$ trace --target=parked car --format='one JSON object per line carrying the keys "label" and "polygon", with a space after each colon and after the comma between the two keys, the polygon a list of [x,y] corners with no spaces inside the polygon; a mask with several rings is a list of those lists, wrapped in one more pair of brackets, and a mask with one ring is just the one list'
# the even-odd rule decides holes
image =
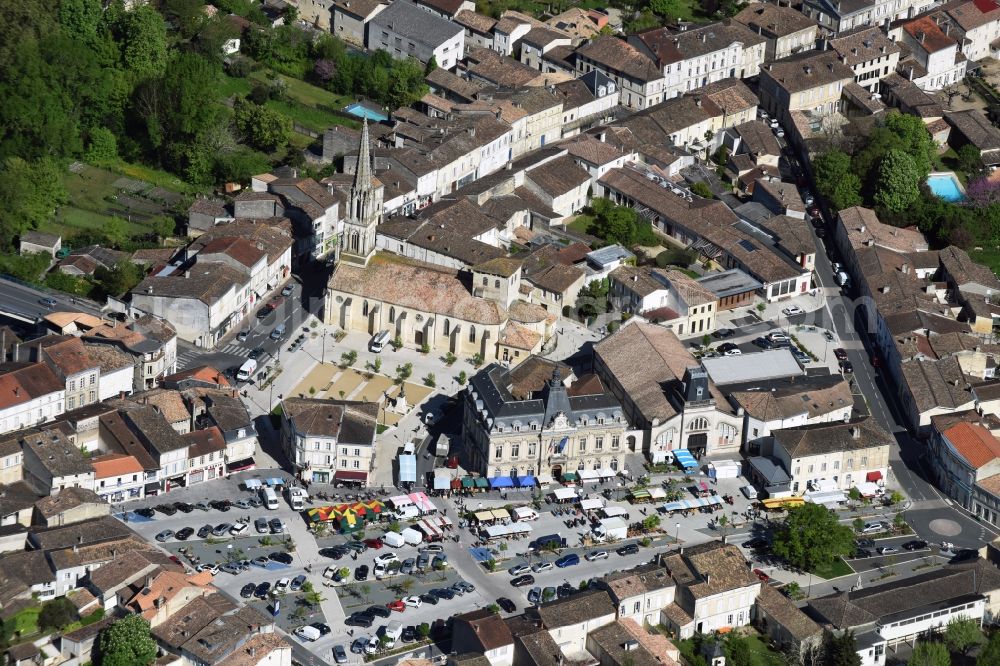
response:
{"label": "parked car", "polygon": [[422,554],[436,554],[443,553],[443,547],[438,544],[431,544],[426,546],[419,549],[418,552]]}
{"label": "parked car", "polygon": [[355,570],[355,581],[365,581],[368,579],[369,571],[369,567],[366,565],[359,565]]}
{"label": "parked car", "polygon": [[376,564],[387,564],[391,562],[398,562],[399,560],[398,556],[394,552],[389,552],[376,556],[374,560]]}
{"label": "parked car", "polygon": [[285,297],[292,295],[294,291],[294,285],[288,283],[281,291],[281,295]]}
{"label": "parked car", "polygon": [[454,599],[456,595],[454,591],[449,588],[437,588],[430,591],[430,593],[436,596],[440,599],[449,601]]}
{"label": "parked car", "polygon": [[415,608],[420,608],[423,603],[419,596],[415,595],[411,595],[403,598],[402,601],[405,606]]}
{"label": "parked car", "polygon": [[786,307],[781,312],[787,316],[792,316],[804,314],[804,310],[803,310],[798,306],[793,305]]}
{"label": "parked car", "polygon": [[529,603],[538,603],[541,598],[541,587],[533,587],[529,592],[527,596]]}
{"label": "parked car", "polygon": [[258,556],[251,561],[252,564],[259,567],[266,568],[271,561],[268,557],[264,556]]}
{"label": "parked car", "polygon": [[285,532],[285,528],[283,523],[280,518],[272,518],[269,522],[270,531],[274,534],[281,534]]}
{"label": "parked car", "polygon": [[195,507],[191,504],[184,502],[178,502],[173,506],[179,511],[183,513],[191,513]]}
{"label": "parked car", "polygon": [[550,570],[554,568],[554,564],[552,562],[544,561],[540,561],[532,566],[531,569],[534,573],[539,573]]}
{"label": "parked car", "polygon": [[857,539],[856,542],[857,547],[862,548],[874,548],[875,544],[874,540],[865,538]]}
{"label": "parked car", "polygon": [[370,614],[362,612],[355,612],[344,620],[344,624],[347,626],[353,626],[365,628],[371,627],[374,622],[374,616]]}
{"label": "parked car", "polygon": [[[530,572],[533,568],[525,564],[518,564],[508,569],[508,573],[513,576],[520,576]],[[537,568],[538,564],[535,565]]]}
{"label": "parked car", "polygon": [[514,602],[508,598],[504,597],[499,597],[496,601],[497,605],[505,612],[512,613],[516,611],[516,606]]}
{"label": "parked car", "polygon": [[334,659],[335,663],[340,664],[345,664],[348,660],[346,652],[344,646],[339,644],[334,646],[332,652]]}
{"label": "parked car", "polygon": [[838,361],[845,361],[849,358],[846,349],[841,348],[837,348],[833,350],[835,356]]}
{"label": "parked car", "polygon": [[909,551],[921,550],[927,548],[928,545],[926,541],[920,540],[912,540],[906,542],[902,544],[902,549]]}
{"label": "parked car", "polygon": [[228,500],[215,500],[210,502],[209,503],[210,507],[217,510],[224,512],[228,512],[232,507],[232,503]]}
{"label": "parked car", "polygon": [[148,519],[154,518],[155,512],[153,508],[142,508],[134,511],[135,514]]}
{"label": "parked car", "polygon": [[267,581],[265,581],[256,586],[254,596],[260,599],[266,599],[270,591],[271,583]]}
{"label": "parked car", "polygon": [[256,585],[252,583],[248,583],[241,588],[240,593],[241,598],[248,598],[252,597],[256,588]]}
{"label": "parked car", "polygon": [[632,543],[619,547],[616,551],[616,553],[621,556],[636,554],[639,552],[639,547],[636,543]]}
{"label": "parked car", "polygon": [[307,579],[305,575],[300,574],[293,578],[290,584],[289,588],[292,592],[296,592],[302,589],[303,586]]}
{"label": "parked car", "polygon": [[172,504],[160,504],[153,508],[167,516],[174,516],[177,512],[176,507]]}
{"label": "parked car", "polygon": [[214,529],[212,525],[203,525],[197,532],[197,536],[202,539],[206,538],[211,534]]}
{"label": "parked car", "polygon": [[276,582],[274,586],[274,594],[283,594],[287,592],[290,585],[290,581],[287,577],[283,577]]}
{"label": "parked car", "polygon": [[762,537],[755,537],[751,539],[742,543],[742,547],[749,549],[756,549],[763,548],[769,545],[768,540]]}
{"label": "parked car", "polygon": [[386,604],[386,607],[391,611],[404,612],[406,608],[406,604],[401,600],[397,599]]}
{"label": "parked car", "polygon": [[519,576],[511,580],[511,585],[515,587],[522,587],[534,584],[535,580],[533,576],[529,574]]}
{"label": "parked car", "polygon": [[155,540],[159,542],[164,542],[168,540],[174,536],[174,532],[168,529],[160,532],[155,536]]}
{"label": "parked car", "polygon": [[845,360],[840,362],[840,368],[843,374],[853,374],[853,364],[849,360]]}
{"label": "parked car", "polygon": [[434,595],[427,593],[425,593],[420,595],[421,600],[425,603],[432,605],[436,605],[439,603],[439,599]]}
{"label": "parked car", "polygon": [[363,541],[368,547],[376,550],[381,549],[384,545],[384,541],[380,538],[370,538]]}
{"label": "parked car", "polygon": [[221,537],[226,535],[233,526],[229,523],[224,523],[226,522],[218,524],[212,531],[213,536],[217,537]]}
{"label": "parked car", "polygon": [[402,563],[400,567],[400,575],[408,575],[413,573],[416,567],[416,560],[413,558],[406,558]]}
{"label": "parked car", "polygon": [[579,565],[580,559],[578,555],[574,553],[571,553],[560,558],[556,560],[555,565],[560,568],[565,568],[570,566]]}
{"label": "parked car", "polygon": [[586,561],[592,562],[603,559],[607,559],[609,556],[608,552],[604,550],[596,550],[598,551],[592,551],[585,556]]}
{"label": "parked car", "polygon": [[229,533],[233,536],[239,536],[243,534],[248,531],[249,527],[247,523],[241,521],[236,523],[230,528]]}
{"label": "parked car", "polygon": [[864,548],[860,548],[856,550],[855,555],[854,554],[855,559],[864,559],[872,557],[873,554],[871,550]]}
{"label": "parked car", "polygon": [[386,618],[390,617],[391,611],[388,607],[375,605],[373,605],[368,608],[366,612],[379,617]]}
{"label": "parked car", "polygon": [[263,517],[257,517],[254,522],[255,529],[258,534],[265,534],[269,533],[269,525],[267,519]]}
{"label": "parked car", "polygon": [[282,552],[273,552],[268,557],[273,561],[288,565],[291,565],[293,560],[292,556],[288,553]]}
{"label": "parked car", "polygon": [[762,582],[767,583],[770,579],[769,575],[759,568],[755,568],[753,571],[754,575]]}
{"label": "parked car", "polygon": [[190,527],[184,527],[176,532],[174,536],[179,540],[184,541],[194,534],[194,529]]}
{"label": "parked car", "polygon": [[876,552],[880,555],[888,555],[897,553],[899,551],[895,547],[889,546],[884,546],[882,547],[877,547]]}

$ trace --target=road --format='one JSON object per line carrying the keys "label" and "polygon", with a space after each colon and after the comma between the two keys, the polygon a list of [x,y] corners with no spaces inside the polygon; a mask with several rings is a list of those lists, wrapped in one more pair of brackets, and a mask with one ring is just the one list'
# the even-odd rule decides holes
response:
{"label": "road", "polygon": [[[0,298],[0,315],[5,314],[32,319],[37,319],[56,311],[63,311],[82,312],[100,316],[101,310],[99,305],[87,299],[75,298],[59,292],[41,289],[8,279],[4,278],[0,280],[0,288],[4,292]],[[46,298],[52,298],[56,301],[55,305],[49,306],[40,302]]]}

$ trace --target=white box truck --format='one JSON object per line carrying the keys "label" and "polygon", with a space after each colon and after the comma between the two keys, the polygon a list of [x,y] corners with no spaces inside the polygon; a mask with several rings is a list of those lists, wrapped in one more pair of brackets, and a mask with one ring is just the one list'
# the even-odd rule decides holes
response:
{"label": "white box truck", "polygon": [[406,544],[416,546],[422,542],[423,538],[422,533],[417,530],[411,528],[407,528],[402,531],[401,535],[405,541]]}
{"label": "white box truck", "polygon": [[517,507],[513,509],[513,516],[516,521],[521,522],[532,521],[538,519],[538,514],[532,507]]}
{"label": "white box truck", "polygon": [[406,541],[402,534],[395,532],[386,532],[382,538],[385,545],[394,548],[399,548],[405,545]]}
{"label": "white box truck", "polygon": [[265,487],[261,489],[261,498],[266,508],[270,510],[276,510],[278,507],[278,501],[277,496],[273,489],[269,487]]}
{"label": "white box truck", "polygon": [[600,542],[611,540],[622,540],[627,538],[628,526],[626,522],[620,518],[607,518],[600,521],[599,525],[594,528],[592,532],[595,539]]}

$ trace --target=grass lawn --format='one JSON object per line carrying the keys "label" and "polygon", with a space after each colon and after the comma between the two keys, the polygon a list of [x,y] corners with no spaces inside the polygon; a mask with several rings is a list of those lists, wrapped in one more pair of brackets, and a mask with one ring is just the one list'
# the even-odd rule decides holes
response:
{"label": "grass lawn", "polygon": [[341,96],[302,80],[261,70],[252,73],[249,77],[260,81],[266,82],[276,77],[285,83],[289,96],[294,100],[306,106],[325,106],[339,110],[354,101],[352,97],[346,96]]}
{"label": "grass lawn", "polygon": [[993,248],[987,247],[981,250],[972,250],[969,252],[970,256],[975,262],[983,264],[989,267],[995,274],[1000,275],[1000,248],[995,247]]}
{"label": "grass lawn", "polygon": [[4,623],[8,639],[15,636],[25,637],[33,635],[39,631],[37,621],[41,610],[41,606],[37,606],[24,609],[18,613],[10,620]]}
{"label": "grass lawn", "polygon": [[829,580],[852,574],[855,572],[842,558],[838,557],[830,564],[815,568],[812,573],[816,576]]}
{"label": "grass lawn", "polygon": [[567,227],[579,233],[588,234],[594,219],[591,215],[581,214],[576,217],[572,222],[567,225]]}
{"label": "grass lawn", "polygon": [[[264,105],[269,108],[279,112],[311,131],[321,133],[334,124],[357,128],[361,124],[333,113],[326,109],[340,110],[354,100],[350,97],[340,96],[301,80],[264,70],[260,70],[243,79],[227,76],[223,77],[221,88],[226,96],[249,94],[253,81],[265,83],[276,77],[287,85],[288,99],[284,101],[276,100],[268,100]],[[293,140],[293,144],[300,148],[301,140]]]}

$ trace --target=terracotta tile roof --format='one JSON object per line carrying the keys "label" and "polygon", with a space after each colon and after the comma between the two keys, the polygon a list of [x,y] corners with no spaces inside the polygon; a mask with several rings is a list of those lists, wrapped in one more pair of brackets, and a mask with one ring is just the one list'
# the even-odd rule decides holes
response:
{"label": "terracotta tile roof", "polygon": [[590,181],[590,174],[576,163],[572,156],[566,155],[545,163],[527,172],[525,178],[533,183],[544,192],[554,198],[565,194]]}
{"label": "terracotta tile roof", "polygon": [[210,384],[222,386],[231,386],[223,373],[217,369],[209,366],[199,366],[164,377],[163,382],[173,384],[182,382],[186,380],[196,380]]}
{"label": "terracotta tile roof", "polygon": [[662,72],[653,61],[634,47],[622,40],[610,35],[601,35],[578,49],[576,54],[590,60],[605,68],[616,72],[620,72],[628,78],[642,82],[656,81],[663,78]]}
{"label": "terracotta tile roof", "polygon": [[782,6],[760,3],[746,7],[732,18],[754,31],[769,37],[779,37],[788,36],[817,26],[816,22],[790,6]]}
{"label": "terracotta tile roof", "polygon": [[468,288],[456,272],[417,262],[410,262],[378,254],[365,269],[342,263],[335,269],[328,285],[329,289],[424,312],[453,317],[477,324],[490,325],[499,324],[506,320],[506,313],[501,305],[493,301],[472,296]]}
{"label": "terracotta tile roof", "polygon": [[182,436],[189,443],[188,454],[188,458],[193,459],[214,452],[224,451],[226,448],[226,443],[221,431],[216,425],[211,427],[199,430],[194,430]]}
{"label": "terracotta tile roof", "polygon": [[922,16],[906,23],[903,27],[904,31],[928,53],[933,53],[956,46],[957,42],[951,37],[943,32],[935,20],[930,16]]}
{"label": "terracotta tile roof", "polygon": [[510,631],[499,614],[495,613],[488,609],[481,609],[454,616],[454,621],[468,625],[472,635],[479,643],[483,652],[486,652],[513,644],[513,637]]}
{"label": "terracotta tile roof", "polygon": [[790,635],[800,642],[809,639],[822,633],[822,628],[811,619],[786,596],[769,585],[763,585],[756,601],[757,606],[767,613],[768,617],[779,623]]}
{"label": "terracotta tile roof", "polygon": [[103,507],[108,506],[106,502],[92,490],[75,486],[61,489],[57,494],[45,497],[35,502],[35,508],[42,517],[49,518],[86,504],[93,504]]}
{"label": "terracotta tile roof", "polygon": [[492,38],[491,32],[493,28],[497,23],[496,19],[479,14],[473,11],[463,10],[457,13],[453,20],[457,23],[471,30],[488,35]]}
{"label": "terracotta tile roof", "polygon": [[65,385],[53,372],[47,365],[40,363],[30,363],[18,362],[0,364],[0,409],[8,408],[31,401],[35,398],[64,390]]}
{"label": "terracotta tile roof", "polygon": [[803,54],[799,54],[780,59],[762,68],[761,78],[770,78],[791,94],[813,89],[839,81],[854,80],[854,73],[852,69],[840,61],[838,53],[832,51],[818,52],[809,51]]}
{"label": "terracotta tile roof", "polygon": [[134,402],[146,405],[152,405],[171,424],[183,422],[190,420],[191,414],[179,391],[168,389],[159,388],[134,394],[128,398]]}
{"label": "terracotta tile roof", "polygon": [[543,604],[537,608],[537,612],[542,621],[545,628],[551,630],[569,626],[609,615],[613,618],[616,614],[616,608],[607,592],[602,590],[596,591],[587,590],[563,599]]}
{"label": "terracotta tile roof", "polygon": [[694,599],[702,598],[737,589],[760,586],[760,582],[747,565],[747,561],[736,546],[716,541],[713,541],[685,548],[683,554],[675,553],[665,557],[665,565],[677,584],[685,588]]}
{"label": "terracotta tile roof", "polygon": [[354,444],[372,445],[374,436],[378,407],[376,403],[304,398],[286,398],[282,403],[284,417],[293,421],[295,431],[308,436],[337,438],[338,442]]}
{"label": "terracotta tile roof", "polygon": [[534,350],[542,338],[541,334],[534,331],[513,321],[509,321],[502,330],[498,343],[501,345],[517,349],[526,350],[530,352]]}
{"label": "terracotta tile roof", "polygon": [[75,337],[53,344],[43,346],[44,354],[55,368],[66,377],[74,375],[97,368],[98,364],[91,358],[80,339]]}
{"label": "terracotta tile roof", "polygon": [[793,458],[827,454],[832,452],[857,450],[874,447],[888,447],[895,443],[894,437],[883,429],[870,416],[855,421],[826,423],[776,430],[772,434],[776,446],[780,446]]}
{"label": "terracotta tile roof", "polygon": [[155,617],[157,609],[155,605],[158,599],[170,600],[187,587],[210,588],[214,576],[209,570],[191,574],[185,572],[163,571],[154,578],[149,586],[144,588],[129,601],[128,606],[148,619]]}
{"label": "terracotta tile roof", "polygon": [[95,479],[103,479],[135,473],[140,475],[144,471],[142,466],[133,456],[119,453],[109,453],[104,455],[95,457],[90,460],[95,472]]}
{"label": "terracotta tile roof", "polygon": [[966,422],[960,422],[943,432],[942,435],[975,470],[1000,457],[1000,441],[992,434],[982,426]]}
{"label": "terracotta tile roof", "polygon": [[264,251],[260,249],[245,239],[237,237],[219,237],[212,240],[202,247],[198,255],[204,261],[210,260],[206,257],[201,255],[224,254],[250,269],[257,264],[265,255]]}
{"label": "terracotta tile roof", "polygon": [[914,227],[904,228],[895,227],[881,222],[873,210],[858,206],[841,210],[838,216],[838,220],[846,229],[849,241],[855,249],[867,244],[872,243],[901,252],[916,252],[928,250],[928,244],[922,233]]}
{"label": "terracotta tile roof", "polygon": [[291,652],[292,646],[282,635],[276,632],[268,632],[266,633],[257,633],[219,663],[225,666],[257,666],[265,660],[269,660],[268,663],[283,663],[283,660],[271,656],[275,651],[284,650]]}

